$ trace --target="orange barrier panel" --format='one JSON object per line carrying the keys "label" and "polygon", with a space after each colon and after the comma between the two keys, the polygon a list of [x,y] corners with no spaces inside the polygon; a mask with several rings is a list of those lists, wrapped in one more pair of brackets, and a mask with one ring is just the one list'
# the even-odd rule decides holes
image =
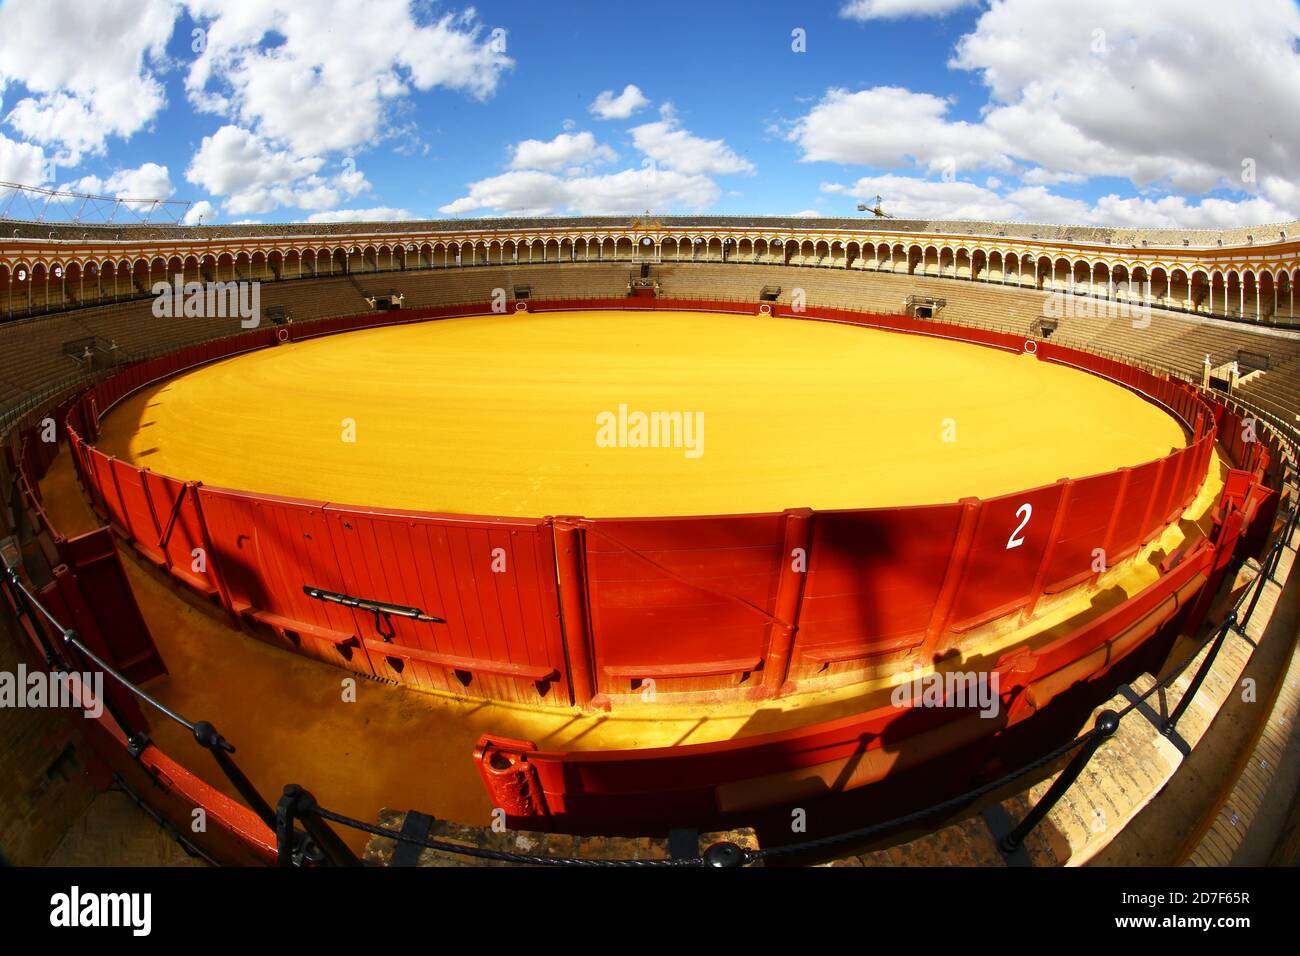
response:
{"label": "orange barrier panel", "polygon": [[142,469],[114,458],[109,460],[114,483],[119,496],[124,524],[137,548],[156,565],[164,563],[162,551],[158,547],[162,529],[146,489]]}
{"label": "orange barrier panel", "polygon": [[892,509],[817,512],[814,516],[807,577],[798,617],[798,628],[791,665],[791,678],[796,681],[816,676],[824,669],[887,653],[917,648],[925,640],[956,544],[963,506],[955,504]]}
{"label": "orange barrier panel", "polygon": [[1104,545],[1120,493],[1125,482],[1125,473],[1117,472],[1091,477],[1072,483],[1066,510],[1066,518],[1052,551],[1044,577],[1044,593],[1057,593],[1077,585],[1098,574],[1099,569],[1113,563],[1107,561]]}
{"label": "orange barrier panel", "polygon": [[378,675],[427,689],[470,693],[501,700],[569,705],[570,699],[561,631],[552,533],[548,522],[433,515],[330,506],[323,509],[330,542],[339,573],[310,579],[307,583],[361,598],[418,609],[446,623],[354,612],[355,625]]}
{"label": "orange barrier panel", "polygon": [[1109,565],[1113,565],[1136,552],[1146,535],[1146,521],[1162,465],[1162,460],[1157,460],[1127,470],[1127,480],[1119,503],[1112,518],[1111,529],[1104,547]]}
{"label": "orange barrier panel", "polygon": [[1032,598],[1039,571],[1052,541],[1057,515],[1069,487],[1065,482],[1028,491],[987,500],[982,503],[971,550],[952,610],[949,626],[954,631],[965,631],[1025,606]]}
{"label": "orange barrier panel", "polygon": [[213,568],[223,587],[223,601],[233,614],[268,626],[297,649],[319,659],[368,674],[374,673],[366,650],[358,637],[357,622],[347,608],[314,600],[302,592],[305,583],[337,592],[343,590],[339,567],[322,503],[305,502],[198,486],[200,516],[211,550],[206,555],[207,566]]}
{"label": "orange barrier panel", "polygon": [[[1053,678],[1092,651],[1101,661],[1085,679],[1097,680],[1143,640],[1178,621],[1183,595],[1201,589],[1214,552],[1203,545],[1157,582],[1080,629],[1055,640],[1032,654],[998,662],[1003,720],[970,720],[971,712],[949,707],[911,709],[887,706],[861,714],[784,731],[704,744],[616,751],[540,751],[529,742],[483,737],[474,754],[493,804],[507,809],[513,827],[585,833],[687,820],[694,826],[728,825],[727,811],[783,800],[803,800],[834,789],[848,789],[870,783],[895,770],[928,761],[941,778],[944,766],[935,758],[981,736],[991,735],[1034,712],[1032,708],[1010,706],[1031,686],[1039,708],[1059,692]],[[485,772],[488,762],[513,768],[510,774]],[[898,748],[903,737],[910,741],[906,756]]]}
{"label": "orange barrier panel", "polygon": [[[128,582],[111,532],[105,527],[58,543],[64,564],[55,569],[55,577],[70,616],[63,624],[76,630],[87,645],[133,682],[138,684],[167,672]],[[129,699],[130,694],[119,686],[109,692]]]}
{"label": "orange barrier panel", "polygon": [[612,520],[584,520],[587,595],[597,689],[610,696],[640,693],[646,680],[654,680],[655,692],[753,691],[760,683],[754,677],[766,655],[782,568],[786,518],[784,514]]}
{"label": "orange barrier panel", "polygon": [[171,574],[210,598],[220,594],[214,566],[203,558],[207,545],[198,510],[197,484],[184,482],[146,470],[142,473],[162,531],[158,540],[158,549],[161,553],[161,562]]}

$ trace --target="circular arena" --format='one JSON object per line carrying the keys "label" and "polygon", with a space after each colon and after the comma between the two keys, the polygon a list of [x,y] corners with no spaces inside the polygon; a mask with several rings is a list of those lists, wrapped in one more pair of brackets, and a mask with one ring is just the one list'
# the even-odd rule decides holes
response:
{"label": "circular arena", "polygon": [[[1265,567],[1280,562],[1292,515],[1295,332],[1287,282],[1270,282],[1266,323],[1227,314],[1213,278],[1260,256],[1258,248],[1151,233],[1122,275],[1164,279],[1134,292],[1093,236],[1067,239],[1044,228],[962,223],[920,246],[911,223],[680,219],[213,228],[200,250],[183,228],[142,227],[122,263],[93,265],[81,234],[18,240],[2,307],[19,318],[0,333],[32,355],[27,371],[48,386],[9,415],[7,471],[21,547],[5,586],[24,634],[44,654],[64,643],[112,668],[108,709],[89,730],[95,760],[167,821],[203,806],[216,823],[197,848],[221,862],[273,862],[295,838],[318,863],[400,859],[403,845],[380,835],[436,813],[440,835],[524,859],[513,833],[577,856],[618,855],[619,838],[645,839],[647,859],[668,860],[670,830],[696,829],[699,860],[827,862],[916,838],[916,813],[935,840],[968,839],[991,794],[1028,794],[1011,853],[1028,849],[1042,862],[1082,862],[1105,852],[1150,796],[1134,787],[1115,828],[1070,833],[1057,797],[1039,802],[1046,780],[1071,781],[1074,765],[1157,744],[1136,737],[1111,751],[1088,746],[1142,726],[1137,700],[1174,689],[1189,702],[1182,732],[1199,740],[1214,713],[1190,707],[1233,677],[1197,677],[1242,661],[1224,642],[1229,611],[1263,628]],[[260,313],[197,317],[156,307],[175,290],[224,282],[259,282]],[[40,356],[93,329],[75,382],[51,378]],[[286,782],[310,789],[314,799],[272,805]],[[283,830],[286,806],[311,829]],[[809,812],[809,830],[790,830],[794,811]]]}
{"label": "circular arena", "polygon": [[[97,447],[120,460],[178,478],[266,494],[390,508],[478,515],[638,517],[920,505],[999,495],[1069,477],[1083,477],[1163,457],[1187,442],[1177,420],[1132,392],[1097,377],[1018,353],[835,323],[702,312],[592,310],[475,316],[336,335],[234,357],[138,391],[106,418]],[[1052,429],[1027,427],[1007,411],[1035,403],[1062,410]]]}

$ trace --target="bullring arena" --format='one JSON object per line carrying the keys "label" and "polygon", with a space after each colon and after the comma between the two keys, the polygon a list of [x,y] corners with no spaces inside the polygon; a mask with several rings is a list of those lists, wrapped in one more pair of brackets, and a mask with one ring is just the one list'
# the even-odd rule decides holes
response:
{"label": "bullring arena", "polygon": [[[1297,224],[1225,231],[1100,229],[1000,223],[676,217],[183,228],[20,227],[0,241],[0,336],[5,345],[7,592],[18,632],[47,664],[94,661],[112,668],[105,714],[65,731],[100,782],[131,794],[190,851],[218,862],[441,863],[485,847],[516,861],[635,858],[682,864],[883,863],[951,857],[986,865],[1225,861],[1287,817],[1265,807],[1279,731],[1293,713],[1295,428],[1300,405]],[[157,316],[153,289],[171,283],[258,282],[260,318]],[[1267,706],[1234,721],[1233,686],[1249,672]],[[1171,781],[1182,796],[1178,814],[1148,814]],[[183,831],[196,806],[211,820],[202,837]],[[1186,784],[1202,760],[1230,772]]]}

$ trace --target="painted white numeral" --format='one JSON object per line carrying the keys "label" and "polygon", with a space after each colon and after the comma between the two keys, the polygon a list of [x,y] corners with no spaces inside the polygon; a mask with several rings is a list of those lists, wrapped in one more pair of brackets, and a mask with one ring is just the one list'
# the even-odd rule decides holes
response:
{"label": "painted white numeral", "polygon": [[1026,502],[1018,508],[1016,514],[1023,515],[1022,521],[1013,532],[1007,543],[1006,548],[1008,550],[1018,547],[1024,544],[1024,539],[1020,535],[1027,525],[1032,514],[1032,506]]}

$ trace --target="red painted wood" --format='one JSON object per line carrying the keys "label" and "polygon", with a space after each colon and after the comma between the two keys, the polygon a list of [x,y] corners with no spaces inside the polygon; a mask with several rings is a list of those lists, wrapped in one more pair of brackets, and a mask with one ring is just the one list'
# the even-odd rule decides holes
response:
{"label": "red painted wood", "polygon": [[54,572],[74,620],[63,624],[79,632],[92,649],[137,685],[167,672],[130,586],[116,549],[114,538],[106,527],[59,542],[59,553],[64,563]]}
{"label": "red painted wood", "polygon": [[1030,600],[1040,566],[1051,540],[1061,496],[1060,485],[1051,485],[1029,491],[983,501],[964,577],[953,605],[949,627],[956,631],[965,631],[1022,607]]}
{"label": "red painted wood", "polygon": [[659,686],[657,692],[680,690],[700,691],[729,686],[715,675],[740,676],[756,670],[766,653],[783,564],[784,514],[729,517],[585,520],[585,571],[598,690],[608,694],[633,694],[636,677],[707,678],[685,688]]}
{"label": "red painted wood", "polygon": [[210,547],[207,560],[224,586],[230,611],[280,630],[287,640],[314,656],[367,674],[374,671],[358,636],[358,625],[350,609],[309,598],[303,591],[304,584],[337,592],[345,589],[322,504],[248,494],[200,486],[197,494]]}
{"label": "red painted wood", "polygon": [[569,660],[572,702],[583,709],[590,706],[596,693],[596,680],[592,657],[589,614],[584,566],[585,544],[583,540],[583,531],[577,519],[557,518],[553,526],[554,545],[556,556],[557,580],[562,612],[562,633]]}
{"label": "red painted wood", "polygon": [[902,649],[918,647],[922,643],[940,595],[961,519],[962,506],[955,504],[912,508],[818,512],[813,523],[809,569],[799,612],[799,626],[792,655],[791,678],[804,679],[817,675],[824,663],[860,659]]}
{"label": "red painted wood", "polygon": [[778,696],[786,687],[795,637],[800,623],[799,616],[804,588],[808,574],[813,513],[810,509],[787,510],[773,618],[769,625],[768,646],[762,666],[763,690],[765,696]]}
{"label": "red painted wood", "polygon": [[[497,744],[510,753],[512,767],[522,760],[534,774],[546,803],[536,815],[517,818],[518,826],[586,830],[717,818],[717,793],[720,786],[862,756],[862,751],[898,747],[904,733],[894,729],[906,720],[906,735],[913,736],[955,721],[953,709],[903,710],[887,706],[874,711],[776,733],[747,736],[709,744],[617,751],[538,751],[527,741],[513,749]],[[1014,669],[1000,686],[1006,698],[1137,626],[1152,631],[1177,612],[1169,597],[1204,574],[1213,552],[1203,549],[1129,601],[1115,607],[1086,626],[1047,645],[1029,660],[1027,670]],[[1116,655],[1092,676],[1097,679],[1121,659]],[[999,721],[988,721],[987,733],[1003,729]],[[1033,712],[1021,711],[1021,719]]]}
{"label": "red painted wood", "polygon": [[[425,687],[524,702],[570,703],[561,632],[552,533],[548,522],[460,516],[440,516],[329,505],[324,509],[331,551],[337,556],[340,586],[319,585],[354,596],[416,608],[447,621],[444,625],[392,617],[393,640],[385,641],[370,613],[354,612],[357,632],[375,654],[384,649],[419,666],[402,669],[399,679]],[[471,682],[466,686],[455,671],[469,672]]]}
{"label": "red painted wood", "polygon": [[1045,578],[1044,591],[1049,594],[1058,593],[1096,576],[1094,566],[1099,556],[1094,552],[1107,547],[1107,537],[1125,481],[1128,471],[1092,477],[1072,484],[1069,519],[1062,528],[1052,553]]}

